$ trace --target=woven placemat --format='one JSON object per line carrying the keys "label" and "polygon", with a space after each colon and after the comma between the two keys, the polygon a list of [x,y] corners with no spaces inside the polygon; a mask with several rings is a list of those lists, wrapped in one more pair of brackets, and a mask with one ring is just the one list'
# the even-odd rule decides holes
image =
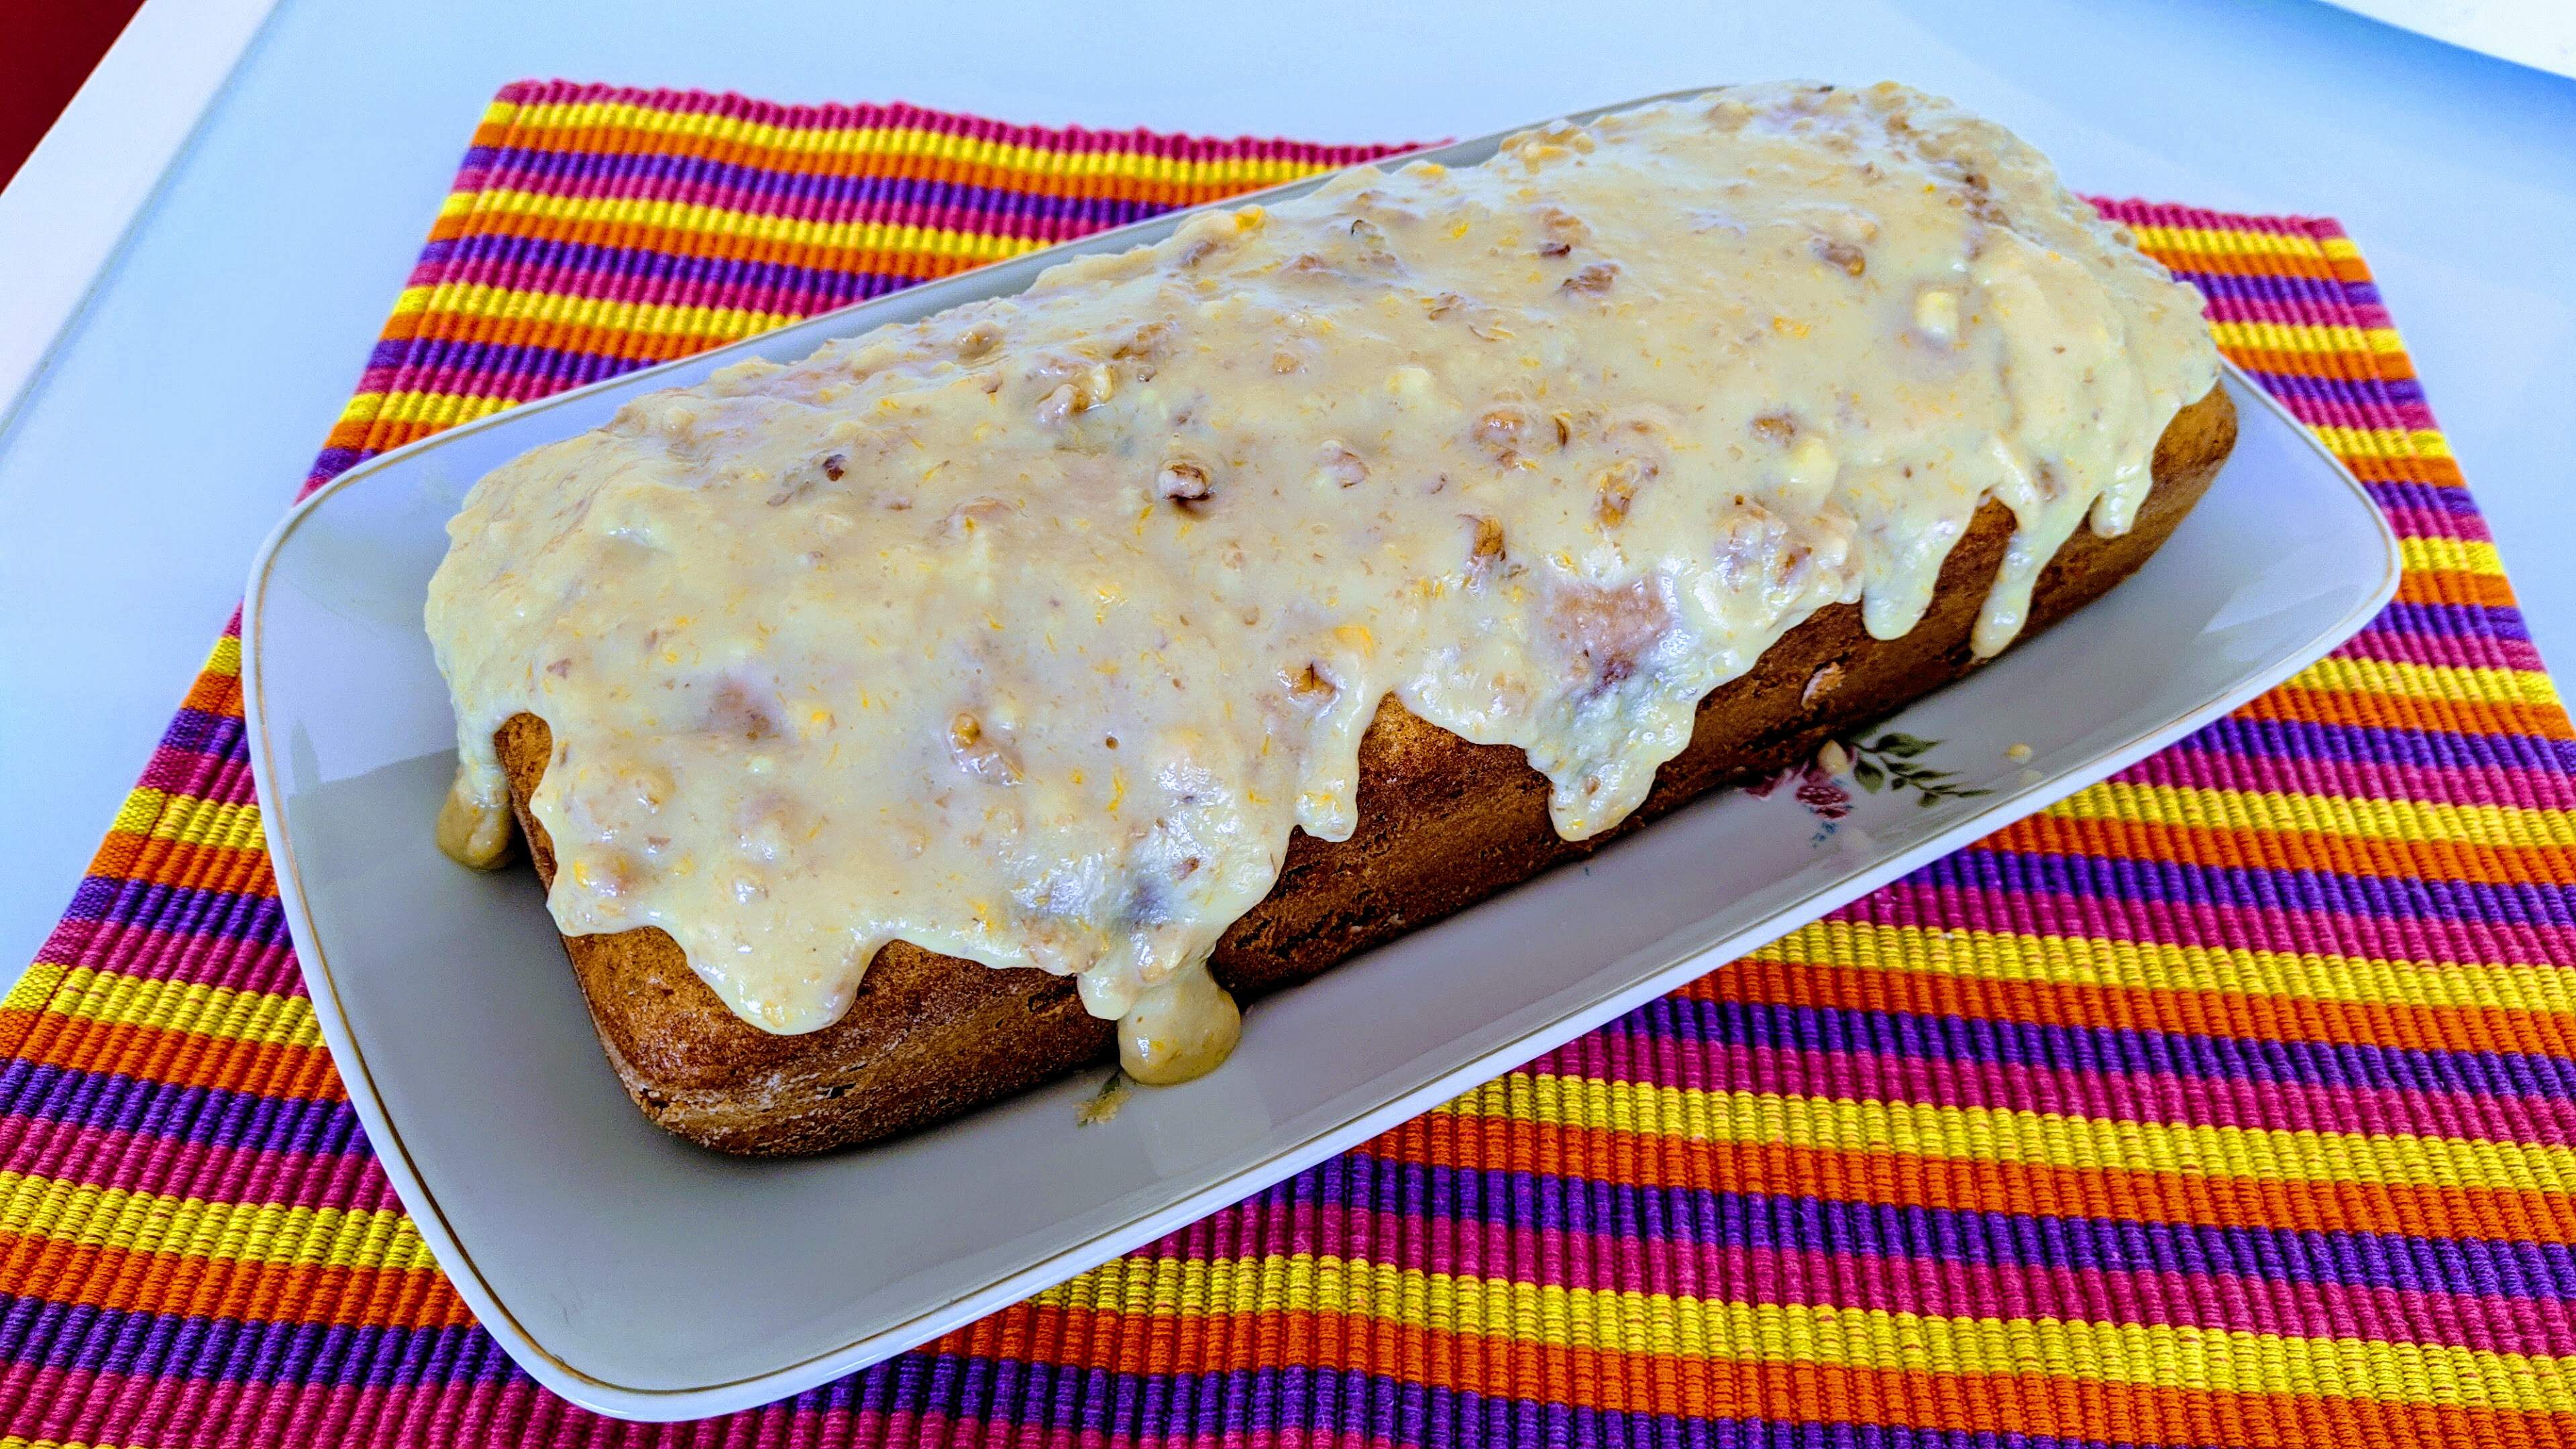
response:
{"label": "woven placemat", "polygon": [[[2405,538],[2400,600],[2333,658],[2190,740],[1340,1158],[911,1355],[765,1410],[693,1426],[615,1425],[538,1390],[471,1322],[378,1172],[315,1030],[275,899],[242,741],[235,636],[227,630],[45,951],[0,1014],[0,1447],[249,1445],[1378,1444],[2525,1444],[2576,1440],[2576,1147],[2576,743],[2358,252],[2334,223],[2108,204],[2208,295],[2220,342],[2352,465]],[[808,108],[560,84],[515,84],[497,99],[315,477],[494,409],[1088,230],[1377,154],[1369,149],[1030,129],[909,108]]]}

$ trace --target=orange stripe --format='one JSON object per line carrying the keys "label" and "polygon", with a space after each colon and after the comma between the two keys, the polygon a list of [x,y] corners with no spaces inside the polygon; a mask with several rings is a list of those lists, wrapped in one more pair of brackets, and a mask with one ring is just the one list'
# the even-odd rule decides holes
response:
{"label": "orange stripe", "polygon": [[2399,840],[2324,832],[2177,825],[2125,819],[2083,819],[2041,814],[2007,825],[1981,842],[1992,849],[2099,856],[2112,859],[2163,860],[2210,867],[2315,870],[2386,879],[2446,879],[2479,883],[2556,885],[2576,878],[2576,849],[2553,845],[2468,845],[2446,840]]}
{"label": "orange stripe", "polygon": [[2515,1189],[2258,1178],[2099,1166],[2081,1167],[1778,1143],[1712,1142],[1622,1130],[1523,1121],[1462,1111],[1427,1115],[1385,1134],[1359,1150],[1397,1161],[1470,1171],[1509,1170],[1626,1184],[1995,1214],[2454,1238],[2500,1238],[2576,1243],[2576,1207],[2562,1195]]}
{"label": "orange stripe", "polygon": [[241,687],[239,675],[204,672],[196,677],[181,705],[185,708],[209,714],[233,718],[242,717]]}
{"label": "orange stripe", "polygon": [[71,1070],[124,1076],[143,1081],[278,1097],[329,1101],[346,1100],[346,1090],[324,1048],[222,1037],[135,1023],[113,1022],[38,1011],[16,1055],[22,1060]]}
{"label": "orange stripe", "polygon": [[129,831],[109,831],[93,859],[88,875],[142,884],[262,896],[275,895],[273,868],[265,850],[158,838]]}
{"label": "orange stripe", "polygon": [[2576,1019],[2545,1012],[2498,1007],[2462,1007],[2316,999],[2247,992],[1994,979],[1929,971],[1879,970],[1822,960],[1744,958],[1686,985],[1677,994],[1693,1000],[2005,1022],[2052,1027],[2103,1027],[2180,1035],[2434,1051],[2465,1050],[2576,1056]]}
{"label": "orange stripe", "polygon": [[2269,252],[2256,254],[2140,247],[2173,270],[2245,277],[2285,277],[2327,281],[2347,281],[2355,279],[2338,275],[2329,259],[2317,254],[2303,255]]}
{"label": "orange stripe", "polygon": [[0,1291],[56,1302],[143,1313],[356,1326],[423,1328],[470,1326],[474,1320],[450,1284],[435,1268],[390,1269],[210,1259],[0,1233]]}
{"label": "orange stripe", "polygon": [[[434,307],[418,317],[418,325],[408,336],[463,343],[481,343],[540,347],[651,362],[686,356],[734,339],[712,333],[663,331],[527,317],[498,318],[441,311]],[[408,340],[388,330],[387,340]],[[967,269],[962,260],[949,271]]]}
{"label": "orange stripe", "polygon": [[2225,355],[2242,367],[2253,370],[2315,379],[2366,382],[2407,380],[2414,375],[2403,355],[2351,349],[2297,350],[2235,345],[2221,348]]}
{"label": "orange stripe", "polygon": [[[921,154],[894,155],[855,146],[835,151],[794,150],[762,145],[744,136],[650,130],[605,123],[576,129],[556,126],[494,128],[495,139],[484,144],[543,154],[604,153],[622,161],[630,156],[687,156],[799,177],[906,178],[1054,198],[1106,198],[1185,206],[1255,188],[1263,183],[1187,183],[1176,180],[1113,174],[1058,174]],[[869,129],[931,129],[883,124],[871,127],[827,126],[796,129],[825,133]],[[1002,137],[1003,142],[1054,154],[1073,155],[1068,148]]]}
{"label": "orange stripe", "polygon": [[2483,735],[2514,734],[2553,739],[2576,738],[2564,708],[2552,705],[2428,699],[2284,685],[2240,708],[2238,715],[2251,720],[2273,719],[2376,728],[2396,728]]}
{"label": "orange stripe", "polygon": [[2475,572],[2426,569],[2407,571],[2401,579],[2396,597],[2401,601],[2415,603],[2450,604],[2513,609],[2517,603],[2508,580],[2501,575]]}
{"label": "orange stripe", "polygon": [[[657,225],[647,221],[578,215],[552,215],[496,210],[473,214],[469,229],[473,235],[580,242],[584,244],[635,248],[686,256],[787,262],[806,268],[842,273],[868,272],[927,277],[957,269],[936,267],[945,258],[915,250],[845,245],[762,236],[748,229],[722,231]],[[1016,229],[978,226],[973,235],[979,238],[1007,238],[1036,243],[1050,240],[1047,227],[1034,222]],[[588,297],[601,294],[573,290],[562,294]]]}
{"label": "orange stripe", "polygon": [[2403,458],[2386,458],[2373,455],[2336,454],[2361,482],[2423,482],[2451,488],[2465,487],[2465,479],[2454,459],[2438,455]]}
{"label": "orange stripe", "polygon": [[1302,1309],[1176,1315],[1022,1304],[940,1338],[932,1351],[989,1361],[1039,1361],[1063,1368],[1127,1373],[1244,1372],[1295,1365],[1328,1372],[1362,1372],[1507,1401],[1526,1398],[1605,1411],[1668,1412],[1695,1418],[1792,1418],[1974,1433],[2004,1431],[2098,1442],[2205,1443],[2547,1443],[2576,1430],[2576,1416],[2296,1393],[2265,1394],[2149,1385],[2043,1372],[2012,1362],[1990,1373],[1706,1359],[1545,1343]]}

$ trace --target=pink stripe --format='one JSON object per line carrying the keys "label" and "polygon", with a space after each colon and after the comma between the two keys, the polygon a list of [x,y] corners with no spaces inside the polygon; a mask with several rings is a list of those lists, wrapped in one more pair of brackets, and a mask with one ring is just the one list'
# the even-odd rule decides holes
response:
{"label": "pink stripe", "polygon": [[2348,326],[2363,330],[2388,327],[2384,309],[2308,302],[2286,302],[2271,298],[2228,295],[2207,298],[2206,314],[2215,321],[2311,326]]}
{"label": "pink stripe", "polygon": [[[2334,657],[2371,659],[2437,666],[2515,669],[2544,672],[2537,650],[2527,641],[2487,635],[2450,635],[2375,627],[2358,634],[2333,651]],[[2383,696],[2386,714],[2403,715],[2413,708],[2403,696]]]}
{"label": "pink stripe", "polygon": [[[2558,1098],[2369,1087],[2153,1072],[2094,1072],[2003,1061],[1960,1061],[1895,1052],[1856,1052],[1721,1041],[1694,1041],[1686,1051],[1660,1050],[1664,1036],[1612,1029],[1568,1044],[1539,1065],[1571,1075],[1706,1091],[2062,1114],[2117,1121],[2272,1131],[2411,1135],[2562,1146],[2576,1140],[2576,1102]],[[2236,1175],[2205,1167],[2195,1174],[2218,1182]],[[2535,1181],[2523,1185],[2536,1193],[2568,1190]]]}
{"label": "pink stripe", "polygon": [[2391,527],[2403,537],[2446,537],[2478,542],[2492,542],[2492,534],[2480,515],[2443,509],[2419,508],[2382,502],[2380,506]]}
{"label": "pink stripe", "polygon": [[79,1185],[224,1202],[372,1211],[404,1211],[388,1180],[359,1143],[348,1155],[226,1146],[13,1115],[0,1115],[0,1157],[13,1171]]}
{"label": "pink stripe", "polygon": [[[700,1443],[697,1426],[618,1425],[575,1408],[521,1377],[401,1386],[295,1385],[87,1370],[29,1369],[13,1362],[0,1377],[0,1420],[32,1438],[97,1442],[102,1430],[118,1436],[106,1442],[121,1444],[146,1425],[152,1430],[134,1441],[162,1449],[247,1449],[257,1445],[395,1442],[472,1449],[523,1449],[529,1445]],[[821,1415],[795,1414],[809,1424]]]}
{"label": "pink stripe", "polygon": [[[2038,889],[1954,890],[1918,874],[1843,907],[1833,918],[1937,930],[1972,929],[2046,935],[2063,932],[2174,945],[2306,954],[2329,942],[2340,954],[2387,959],[2554,966],[2576,959],[2576,928],[2547,925],[2487,924],[2428,918],[2402,920],[2350,913],[2254,908],[2175,900],[2133,902],[2106,895],[2073,896]],[[2576,1042],[2564,1042],[2551,1049],[2576,1056]]]}
{"label": "pink stripe", "polygon": [[1183,1233],[1158,1241],[1137,1255],[1153,1261],[1187,1261],[1224,1253],[1297,1252],[1365,1259],[1412,1271],[1608,1291],[1950,1316],[2081,1319],[2297,1336],[2348,1336],[2398,1343],[2452,1344],[2499,1352],[2556,1355],[2576,1353],[2576,1330],[2561,1300],[2097,1265],[2076,1266],[1930,1259],[1901,1252],[1843,1254],[1766,1245],[1627,1237],[1528,1223],[1437,1217],[1300,1200],[1281,1240],[1217,1245]]}
{"label": "pink stripe", "polygon": [[117,973],[149,980],[199,984],[278,995],[304,995],[301,976],[290,945],[284,938],[273,942],[143,926],[106,924],[76,951],[57,956],[48,950],[43,959],[70,966]]}
{"label": "pink stripe", "polygon": [[2123,772],[2122,780],[2200,789],[2280,791],[2402,803],[2440,803],[2576,811],[2576,783],[2563,774],[2539,768],[2454,767],[2327,761],[2293,755],[2259,756],[2214,747],[2207,736],[2195,736]]}

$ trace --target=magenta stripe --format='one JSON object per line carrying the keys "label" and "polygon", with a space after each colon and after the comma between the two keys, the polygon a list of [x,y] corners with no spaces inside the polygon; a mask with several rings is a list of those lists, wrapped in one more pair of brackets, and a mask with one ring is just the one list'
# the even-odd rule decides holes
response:
{"label": "magenta stripe", "polygon": [[0,1156],[13,1171],[79,1185],[226,1202],[394,1212],[404,1209],[362,1142],[347,1152],[288,1151],[228,1146],[164,1135],[68,1124],[16,1115],[0,1115]]}
{"label": "magenta stripe", "polygon": [[[2403,1135],[2562,1146],[2576,1141],[2576,1102],[2556,1097],[2419,1090],[2155,1072],[2119,1073],[1994,1060],[1968,1061],[1902,1053],[1817,1049],[1771,1043],[1701,1040],[1686,1051],[1666,1047],[1667,1039],[1614,1029],[1580,1038],[1532,1067],[1583,1078],[1724,1093],[1776,1094],[1787,1098],[1911,1104],[2079,1116],[2110,1121],[2232,1127],[2248,1130]],[[2564,1191],[2553,1184],[2524,1183],[2532,1191]]]}
{"label": "magenta stripe", "polygon": [[2473,933],[2462,923],[2434,920],[2396,922],[2350,913],[2251,908],[2192,901],[2129,902],[2097,896],[2038,891],[1957,891],[1917,874],[1843,907],[1835,917],[1940,930],[1964,928],[2038,934],[2072,934],[2222,950],[2243,949],[2302,955],[2329,945],[2340,954],[2383,958],[2522,966],[2557,966],[2576,959],[2576,929],[2541,924],[2488,927]]}
{"label": "magenta stripe", "polygon": [[[2576,810],[2576,792],[2566,777],[2543,770],[2424,766],[2392,763],[2333,762],[2289,756],[2267,756],[2213,748],[2207,736],[2190,739],[2121,773],[2122,782],[2215,790],[2281,792],[2406,804],[2433,803]],[[2576,819],[2565,824],[2576,831]]]}
{"label": "magenta stripe", "polygon": [[2480,515],[2447,509],[2417,508],[2383,502],[2380,506],[2392,529],[2402,537],[2444,537],[2476,542],[2492,542],[2492,534]]}
{"label": "magenta stripe", "polygon": [[1937,1274],[1899,1248],[1845,1254],[1756,1243],[1659,1240],[1488,1218],[1417,1218],[1401,1211],[1316,1202],[1295,1213],[1282,1236],[1271,1214],[1262,1242],[1219,1245],[1175,1234],[1139,1252],[1151,1260],[1191,1261],[1224,1249],[1357,1257],[1411,1271],[1608,1291],[1950,1316],[2084,1319],[2310,1337],[2357,1337],[2553,1356],[2576,1354],[2576,1328],[2561,1300],[2507,1295],[2089,1265],[1946,1260]]}
{"label": "magenta stripe", "polygon": [[2438,633],[2388,627],[2375,627],[2361,633],[2336,650],[2337,657],[2355,657],[2447,667],[2512,669],[2535,674],[2548,672],[2535,646],[2529,640],[2498,637],[2492,634]]}

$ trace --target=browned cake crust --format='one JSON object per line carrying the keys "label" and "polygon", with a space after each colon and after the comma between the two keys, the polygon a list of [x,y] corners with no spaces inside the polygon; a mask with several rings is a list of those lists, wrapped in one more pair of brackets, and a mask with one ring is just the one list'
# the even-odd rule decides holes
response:
{"label": "browned cake crust", "polygon": [[[1531,878],[1714,788],[1766,777],[1807,757],[1827,739],[1884,715],[1975,668],[1968,637],[2012,531],[2009,512],[1989,502],[1945,562],[1930,611],[1909,635],[1887,642],[1866,635],[1858,606],[1829,606],[1783,637],[1750,671],[1703,700],[1692,745],[1662,768],[1646,804],[1621,828],[1580,845],[1558,839],[1549,821],[1547,784],[1515,747],[1471,745],[1385,700],[1361,745],[1358,831],[1345,843],[1294,835],[1277,888],[1221,938],[1214,974],[1243,1001],[1314,977],[1351,955]],[[1112,1024],[1084,1012],[1072,981],[1033,970],[997,970],[896,942],[878,954],[842,1020],[810,1035],[772,1036],[734,1016],[694,974],[668,934],[645,928],[564,941],[606,1053],[633,1100],[661,1127],[717,1151],[756,1155],[802,1154],[871,1140],[939,1120],[1114,1054]],[[2223,390],[2215,389],[2169,425],[2153,456],[2154,487],[2128,534],[2108,540],[2081,529],[2043,571],[2024,638],[2106,592],[2153,554],[2204,492],[2233,446],[2237,420]],[[552,884],[552,844],[526,806],[553,752],[547,724],[520,713],[495,734],[536,872]]]}

